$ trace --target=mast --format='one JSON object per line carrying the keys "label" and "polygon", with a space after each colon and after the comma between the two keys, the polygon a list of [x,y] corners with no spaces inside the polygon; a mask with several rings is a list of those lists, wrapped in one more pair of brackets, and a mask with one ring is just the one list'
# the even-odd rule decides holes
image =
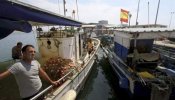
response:
{"label": "mast", "polygon": [[66,10],[65,6],[66,2],[67,1],[63,0],[63,4],[64,10],[64,16],[66,16]]}
{"label": "mast", "polygon": [[169,28],[171,25],[172,17],[175,12],[170,12],[171,16],[170,19]]}
{"label": "mast", "polygon": [[77,17],[79,21],[79,16],[78,11],[79,13],[78,8],[78,4],[77,0],[76,0],[76,4],[77,12]]}
{"label": "mast", "polygon": [[139,10],[140,0],[138,2],[137,15],[136,20],[136,25],[138,25],[138,21],[137,20],[138,20],[138,16]]}
{"label": "mast", "polygon": [[149,24],[149,0],[148,2],[148,26]]}
{"label": "mast", "polygon": [[160,0],[158,2],[157,13],[156,14],[155,25],[156,27],[157,22],[158,12],[159,10]]}
{"label": "mast", "polygon": [[72,17],[75,21],[75,10],[73,10],[72,13]]}
{"label": "mast", "polygon": [[60,15],[60,1],[58,0],[58,3],[59,13]]}

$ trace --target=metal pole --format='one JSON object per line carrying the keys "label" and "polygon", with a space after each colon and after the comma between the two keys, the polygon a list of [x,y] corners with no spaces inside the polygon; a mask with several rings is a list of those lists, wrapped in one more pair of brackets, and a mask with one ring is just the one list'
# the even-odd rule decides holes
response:
{"label": "metal pole", "polygon": [[137,15],[136,20],[136,25],[138,25],[138,21],[137,20],[138,20],[138,16],[139,10],[140,0],[138,2]]}
{"label": "metal pole", "polygon": [[169,28],[171,25],[172,17],[175,12],[170,12],[171,16],[170,19]]}
{"label": "metal pole", "polygon": [[60,1],[58,0],[58,1],[59,13],[60,15]]}
{"label": "metal pole", "polygon": [[149,0],[148,2],[148,26],[149,24]]}
{"label": "metal pole", "polygon": [[75,21],[75,10],[73,10],[72,13],[72,17]]}
{"label": "metal pole", "polygon": [[63,4],[64,10],[64,16],[66,16],[66,10],[65,6],[66,2],[67,1],[63,0]]}
{"label": "metal pole", "polygon": [[[66,1],[64,0],[63,1],[64,13],[64,17],[66,17],[66,6],[65,8]],[[65,25],[65,30],[67,30],[67,27]]]}
{"label": "metal pole", "polygon": [[130,22],[132,14],[129,13],[129,28],[130,26]]}
{"label": "metal pole", "polygon": [[76,0],[76,4],[77,12],[77,17],[79,21],[79,16],[78,11],[79,13],[78,8],[78,4],[77,0]]}
{"label": "metal pole", "polygon": [[157,22],[158,12],[159,10],[160,0],[158,2],[157,13],[156,14],[155,25],[156,27]]}

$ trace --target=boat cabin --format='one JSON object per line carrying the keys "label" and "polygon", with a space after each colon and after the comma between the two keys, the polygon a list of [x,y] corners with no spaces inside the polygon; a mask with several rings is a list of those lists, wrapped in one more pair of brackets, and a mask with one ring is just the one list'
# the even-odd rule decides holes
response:
{"label": "boat cabin", "polygon": [[83,41],[81,37],[82,37],[80,32],[76,31],[76,29],[67,26],[66,28],[61,28],[51,27],[50,30],[46,31],[38,31],[42,29],[43,28],[37,28],[37,41],[40,54],[41,58],[41,62],[45,62],[51,58],[52,57],[60,57],[66,59],[71,59],[74,63],[76,59],[77,61],[81,55],[83,51],[82,50]]}
{"label": "boat cabin", "polygon": [[115,31],[114,40],[114,53],[129,66],[140,66],[144,67],[149,66],[149,65],[154,67],[157,66],[159,58],[160,58],[159,54],[155,52],[152,52],[153,45],[154,39],[159,38],[163,36],[165,37],[170,36],[170,37],[174,35],[171,34],[174,33],[175,30],[171,29],[163,28],[129,28],[125,29],[119,29]]}

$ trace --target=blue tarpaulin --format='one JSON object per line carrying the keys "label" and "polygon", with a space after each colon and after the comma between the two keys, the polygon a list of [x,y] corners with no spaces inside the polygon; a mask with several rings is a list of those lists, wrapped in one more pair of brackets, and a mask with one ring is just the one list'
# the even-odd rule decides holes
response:
{"label": "blue tarpaulin", "polygon": [[[31,27],[28,25],[27,24],[28,21],[33,22],[49,24],[56,25],[73,26],[75,26],[80,27],[82,23],[81,22],[70,19],[63,16],[51,13],[48,12],[50,11],[43,10],[39,8],[32,6],[28,4],[23,3],[15,0],[16,1],[0,0],[0,21],[1,23],[0,27],[0,39],[5,36],[2,36],[1,35],[3,35],[2,32],[6,32],[3,30],[20,30],[24,32],[29,31],[27,30]],[[2,26],[2,20],[4,23],[4,19],[7,23]],[[26,25],[26,26],[22,26],[22,23]],[[11,25],[11,24],[15,24],[16,25]]]}

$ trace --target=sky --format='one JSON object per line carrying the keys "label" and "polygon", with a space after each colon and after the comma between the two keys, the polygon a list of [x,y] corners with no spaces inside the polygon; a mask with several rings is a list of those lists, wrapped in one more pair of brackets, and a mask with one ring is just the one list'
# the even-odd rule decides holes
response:
{"label": "sky", "polygon": [[[75,19],[86,23],[98,23],[98,21],[103,20],[107,20],[109,24],[113,24],[118,25],[121,23],[120,20],[120,10],[123,9],[128,10],[132,16],[131,17],[131,25],[135,25],[136,23],[136,19],[138,7],[138,2],[139,0],[77,0],[78,8],[78,17],[77,15],[76,0],[66,0],[66,4],[65,6],[67,10],[66,15],[67,16],[71,16],[72,18],[72,11],[75,10]],[[138,16],[138,20],[139,25],[144,24],[154,24],[155,22],[157,9],[159,0],[140,0],[139,9]],[[169,27],[175,27],[175,0],[160,0],[159,10],[157,20],[157,24],[161,24],[166,25]],[[63,2],[63,0],[18,0],[44,9],[63,15],[64,15]],[[148,9],[149,7],[149,18],[148,15]],[[149,6],[148,7],[148,2],[149,2]]]}

